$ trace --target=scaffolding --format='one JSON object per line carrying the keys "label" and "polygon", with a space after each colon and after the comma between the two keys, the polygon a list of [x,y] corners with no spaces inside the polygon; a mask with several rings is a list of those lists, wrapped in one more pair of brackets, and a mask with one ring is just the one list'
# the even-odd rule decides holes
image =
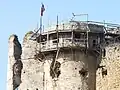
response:
{"label": "scaffolding", "polygon": [[[35,40],[36,42],[36,48],[38,47],[40,48],[35,50],[36,53],[34,57],[32,58],[23,59],[21,60],[35,59],[40,60],[38,61],[43,62],[43,67],[46,59],[48,63],[49,63],[51,71],[52,71],[54,75],[53,82],[55,85],[58,77],[54,69],[60,52],[62,50],[68,49],[66,50],[69,50],[69,48],[72,55],[72,59],[74,59],[73,56],[74,58],[73,53],[74,55],[73,49],[82,49],[86,51],[89,50],[93,51],[97,58],[96,51],[99,56],[102,52],[102,50],[105,50],[104,47],[105,40],[109,39],[104,36],[111,36],[115,44],[115,40],[119,38],[120,40],[120,25],[116,24],[102,22],[90,21],[88,21],[88,14],[84,14],[78,15],[73,14],[73,16],[72,20],[68,23],[71,25],[67,27],[64,22],[61,27],[59,26],[58,17],[57,15],[57,21],[56,28],[50,31],[44,32],[42,32],[42,18],[41,16],[40,22],[41,22],[39,30],[37,27],[37,31],[31,36],[30,40]],[[46,58],[46,54],[47,56],[48,52],[54,54],[55,57],[53,61],[53,65],[51,68],[51,64]],[[74,17],[77,16],[83,16],[81,15],[86,15],[87,17],[87,21],[77,21],[73,20]],[[45,72],[43,69],[43,90],[45,90]],[[15,89],[18,90],[18,88]],[[40,30],[40,34],[39,32]]]}

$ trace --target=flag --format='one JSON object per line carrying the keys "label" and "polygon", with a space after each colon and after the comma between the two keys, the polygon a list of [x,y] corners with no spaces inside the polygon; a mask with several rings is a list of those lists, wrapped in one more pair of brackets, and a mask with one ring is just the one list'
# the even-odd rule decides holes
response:
{"label": "flag", "polygon": [[43,12],[45,11],[44,4],[42,4],[41,11],[41,16],[43,16]]}

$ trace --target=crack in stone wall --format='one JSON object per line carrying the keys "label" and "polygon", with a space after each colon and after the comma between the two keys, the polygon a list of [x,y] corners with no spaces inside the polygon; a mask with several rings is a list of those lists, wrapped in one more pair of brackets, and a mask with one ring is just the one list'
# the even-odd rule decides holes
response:
{"label": "crack in stone wall", "polygon": [[20,83],[22,82],[21,79],[21,74],[23,66],[22,62],[20,61],[22,60],[16,60],[16,61],[13,66],[13,90],[15,90],[18,86],[19,88]]}
{"label": "crack in stone wall", "polygon": [[8,56],[9,54],[8,68],[8,90],[14,90],[19,87],[19,86],[21,83],[21,74],[23,66],[23,64],[21,60],[22,48],[20,43],[18,39],[18,36],[14,34],[10,36],[9,41],[9,51]]}
{"label": "crack in stone wall", "polygon": [[13,65],[13,90],[14,90],[20,85],[21,81],[21,74],[23,66],[23,64],[21,60],[22,49],[21,45],[18,40],[18,38],[15,34],[14,36],[14,41],[13,39],[14,47],[14,53],[15,63]]}

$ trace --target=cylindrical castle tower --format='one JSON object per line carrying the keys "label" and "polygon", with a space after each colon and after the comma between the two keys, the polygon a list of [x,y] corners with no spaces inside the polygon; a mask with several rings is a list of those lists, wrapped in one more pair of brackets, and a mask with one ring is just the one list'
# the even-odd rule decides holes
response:
{"label": "cylindrical castle tower", "polygon": [[104,33],[103,26],[95,25],[84,23],[79,22],[75,21],[77,22],[70,22],[68,27],[64,25],[62,28],[64,29],[59,28],[58,31],[54,30],[43,33],[33,40],[30,40],[29,37],[35,33],[27,33],[25,36],[22,48],[22,56],[21,60],[23,64],[23,67],[21,77],[21,83],[19,87],[18,86],[18,90],[96,90],[96,70],[99,63],[101,54],[103,41],[104,37]]}
{"label": "cylindrical castle tower", "polygon": [[[47,59],[44,66],[45,70],[44,69],[45,75],[45,88],[44,90],[76,90],[95,90],[96,86],[95,82],[96,80],[96,72],[97,58],[90,52],[87,53],[83,50],[76,49],[72,49],[72,52],[70,47],[68,50],[60,51],[55,63],[54,59],[54,55],[51,54],[47,56]],[[52,64],[54,64],[54,69],[52,65]],[[56,77],[55,75],[56,73]]]}

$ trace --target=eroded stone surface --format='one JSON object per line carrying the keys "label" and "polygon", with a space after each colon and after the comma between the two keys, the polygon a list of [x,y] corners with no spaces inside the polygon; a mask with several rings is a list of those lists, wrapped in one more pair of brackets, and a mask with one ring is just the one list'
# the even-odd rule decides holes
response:
{"label": "eroded stone surface", "polygon": [[[22,73],[21,78],[21,83],[19,87],[19,90],[66,90],[120,90],[120,45],[118,44],[116,44],[109,46],[106,47],[106,55],[103,59],[99,61],[93,53],[93,55],[88,53],[88,55],[85,54],[85,53],[78,50],[74,51],[74,53],[69,52],[71,51],[65,52],[60,52],[58,58],[57,57],[56,61],[59,62],[60,67],[55,70],[61,71],[60,72],[59,76],[55,78],[55,77],[52,78],[50,74],[50,67],[52,63],[53,59],[53,53],[46,55],[45,56],[42,60],[35,59],[34,57],[38,52],[39,48],[39,44],[34,41],[30,40],[29,41],[29,36],[31,36],[32,33],[30,32],[28,36],[28,34],[26,35],[24,39],[25,39],[22,46],[22,57],[21,57],[23,65]],[[12,80],[13,76],[13,71],[12,67],[14,64],[16,59],[15,56],[16,54],[17,58],[21,58],[19,56],[21,53],[19,44],[17,44],[13,43],[15,36],[14,38],[14,35],[10,37],[9,42],[9,52],[8,71],[8,78],[7,83],[8,89],[6,90],[13,90],[13,84]],[[96,67],[97,67],[100,62],[100,64],[96,75]],[[15,44],[19,46],[19,48],[14,49]],[[17,78],[18,80],[19,82],[19,78]],[[19,53],[14,53],[17,52]]]}
{"label": "eroded stone surface", "polygon": [[117,44],[111,45],[107,47],[106,48],[106,57],[102,59],[102,61],[100,65],[105,67],[103,67],[106,71],[107,69],[107,75],[104,74],[104,77],[102,74],[102,68],[99,68],[97,71],[97,84],[96,82],[97,86],[97,90],[120,90],[120,46],[117,42]]}
{"label": "eroded stone surface", "polygon": [[9,55],[8,64],[8,71],[7,76],[8,74],[7,79],[7,90],[14,90],[20,85],[21,81],[21,72],[23,65],[21,61],[22,48],[20,43],[19,43],[17,35],[14,35],[14,34],[10,36],[9,41],[9,46],[8,57]]}

